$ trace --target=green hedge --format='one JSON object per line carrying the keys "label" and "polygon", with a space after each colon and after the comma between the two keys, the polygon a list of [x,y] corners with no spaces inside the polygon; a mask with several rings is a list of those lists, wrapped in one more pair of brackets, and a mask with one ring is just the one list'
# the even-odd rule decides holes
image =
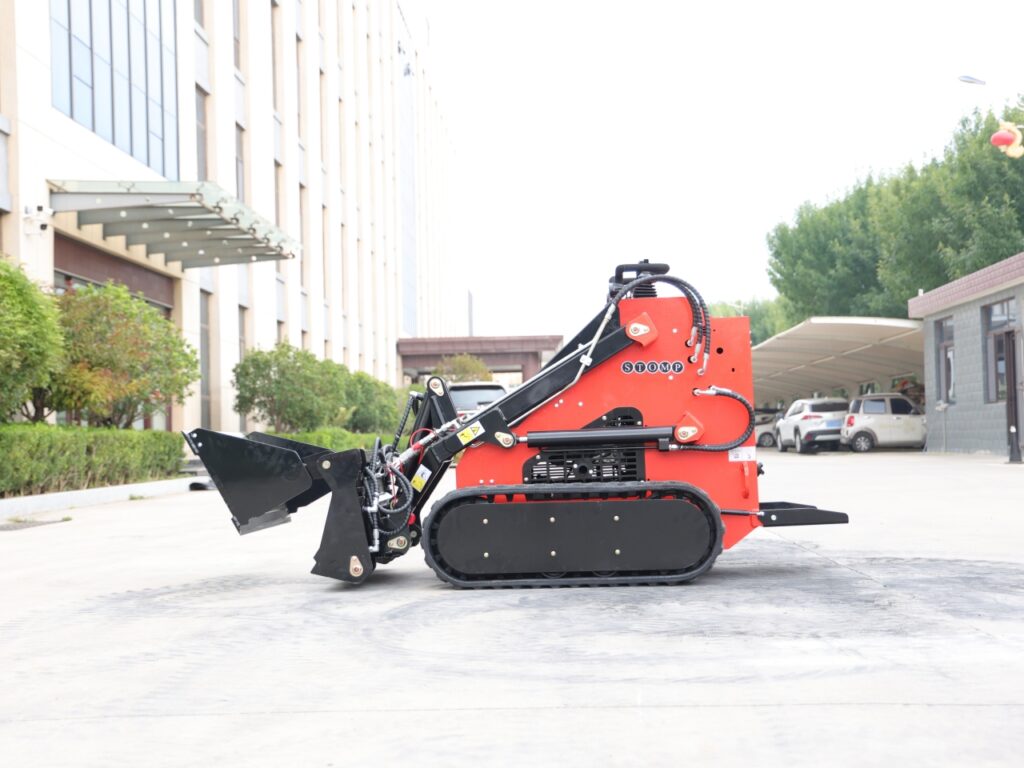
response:
{"label": "green hedge", "polygon": [[[282,432],[281,437],[315,445],[339,452],[356,448],[369,449],[373,447],[374,441],[378,435],[369,433],[355,433],[342,428],[330,427],[325,427],[320,429],[306,432],[286,434]],[[393,439],[393,435],[381,437],[387,440]]]}
{"label": "green hedge", "polygon": [[176,432],[123,430],[76,427],[60,427],[44,424],[12,424],[0,426],[0,498],[14,496],[72,490],[174,477],[179,473],[183,456],[182,436]]}

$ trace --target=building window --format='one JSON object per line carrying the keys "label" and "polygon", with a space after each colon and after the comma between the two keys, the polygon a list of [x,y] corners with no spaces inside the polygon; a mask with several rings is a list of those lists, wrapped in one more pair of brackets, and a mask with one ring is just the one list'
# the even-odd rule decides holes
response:
{"label": "building window", "polygon": [[[238,358],[240,362],[245,356],[248,349],[247,332],[248,319],[247,317],[248,311],[246,306],[239,305],[238,310],[238,328],[239,350]],[[246,414],[240,411],[239,416],[239,428],[243,433],[247,428]]]}
{"label": "building window", "polygon": [[207,117],[207,104],[208,96],[202,88],[197,85],[196,90],[196,130],[197,152],[197,179],[202,181],[209,179],[208,168],[208,140]]}
{"label": "building window", "polygon": [[301,142],[305,134],[304,117],[304,87],[303,44],[300,37],[296,36],[296,93],[297,125],[298,135]]}
{"label": "building window", "polygon": [[233,0],[232,4],[233,16],[234,65],[236,69],[242,70],[242,35],[241,28],[242,28],[240,0]]}
{"label": "building window", "polygon": [[235,139],[235,164],[236,196],[240,201],[245,202],[245,159],[244,155],[245,145],[245,130],[240,125],[236,124]]}
{"label": "building window", "polygon": [[300,286],[305,288],[307,284],[308,257],[307,252],[308,235],[307,226],[307,191],[305,185],[300,183],[298,196],[299,206],[299,235],[302,247],[299,256],[300,280]]}
{"label": "building window", "polygon": [[282,111],[282,102],[280,70],[281,43],[280,26],[280,7],[274,2],[271,8],[271,46],[270,44],[272,63],[272,94],[274,111],[279,115]]}
{"label": "building window", "polygon": [[1007,395],[1006,354],[1007,332],[1013,330],[1017,323],[1017,312],[1015,298],[981,308],[985,340],[986,402],[1006,401]]}
{"label": "building window", "polygon": [[74,120],[168,178],[178,179],[178,159],[175,20],[173,1],[145,2],[138,0],[51,0],[50,7],[52,105]]}
{"label": "building window", "polygon": [[859,384],[858,391],[858,395],[864,395],[873,393],[877,392],[877,383],[874,381],[870,381]]}
{"label": "building window", "polygon": [[948,404],[955,404],[955,355],[953,319],[950,317],[935,321],[935,330],[937,362],[937,390],[940,400]]}
{"label": "building window", "polygon": [[287,334],[285,325],[285,321],[277,320],[277,339],[278,343],[287,343]]}
{"label": "building window", "polygon": [[201,427],[208,429],[211,427],[211,354],[210,313],[211,293],[204,291],[200,291],[200,336],[199,341],[200,363]]}
{"label": "building window", "polygon": [[238,310],[238,316],[239,362],[244,358],[248,349],[247,334],[247,307],[239,305]]}
{"label": "building window", "polygon": [[194,0],[194,17],[195,21],[200,27],[204,27],[204,4],[205,0]]}

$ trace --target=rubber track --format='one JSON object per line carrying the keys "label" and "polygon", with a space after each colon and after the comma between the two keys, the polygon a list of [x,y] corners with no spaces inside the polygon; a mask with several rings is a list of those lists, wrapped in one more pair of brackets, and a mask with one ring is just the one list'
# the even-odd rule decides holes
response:
{"label": "rubber track", "polygon": [[[693,580],[710,569],[721,552],[724,533],[720,510],[702,490],[695,486],[680,482],[621,482],[617,483],[580,483],[495,486],[459,489],[448,494],[433,505],[423,527],[423,547],[426,561],[441,580],[460,588],[521,588],[589,586],[640,586],[680,584]],[[529,500],[651,499],[672,496],[681,496],[694,503],[707,516],[716,535],[704,558],[695,566],[685,571],[673,572],[633,571],[617,575],[575,574],[560,576],[546,576],[540,573],[525,576],[520,574],[500,577],[463,577],[449,571],[436,549],[437,530],[444,515],[462,499],[472,499],[477,503],[494,503],[496,496],[522,496]]]}

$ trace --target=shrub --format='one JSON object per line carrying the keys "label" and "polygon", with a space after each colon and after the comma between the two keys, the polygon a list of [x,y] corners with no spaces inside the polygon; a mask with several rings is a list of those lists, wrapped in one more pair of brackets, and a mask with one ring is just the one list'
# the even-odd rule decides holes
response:
{"label": "shrub", "polygon": [[[297,433],[283,434],[279,436],[289,439],[318,446],[339,452],[356,448],[371,449],[378,434],[357,433],[338,427],[325,427],[320,429]],[[384,435],[384,439],[390,440],[391,436]]]}
{"label": "shrub", "polygon": [[54,426],[45,424],[12,424],[0,426],[0,454],[4,459],[0,464],[0,497],[16,496],[138,482],[176,476],[181,465],[183,444],[181,435],[175,432],[145,431]]}
{"label": "shrub", "polygon": [[235,407],[239,413],[253,414],[260,420],[269,424],[278,432],[295,432],[313,430],[338,418],[344,402],[346,383],[349,377],[347,368],[329,360],[319,360],[311,353],[285,343],[279,343],[271,350],[258,350],[248,353],[233,369],[233,384],[237,392]]}
{"label": "shrub", "polygon": [[55,380],[52,390],[53,405],[60,409],[86,412],[90,425],[129,428],[135,420],[165,408],[170,401],[184,402],[191,383],[199,378],[199,365],[195,352],[182,338],[177,328],[156,309],[130,293],[124,285],[109,283],[103,286],[88,286],[70,291],[60,298],[61,322],[66,340],[67,366]]}
{"label": "shrub", "polygon": [[[5,421],[28,401],[33,398],[34,391],[44,387],[49,383],[52,372],[60,366],[63,343],[56,307],[52,298],[46,295],[17,268],[0,259],[0,422]],[[36,414],[26,409],[24,414],[31,418]]]}
{"label": "shrub", "polygon": [[341,425],[355,432],[374,433],[393,431],[397,428],[399,416],[396,391],[393,387],[363,372],[357,372],[349,377],[345,393],[346,415]]}

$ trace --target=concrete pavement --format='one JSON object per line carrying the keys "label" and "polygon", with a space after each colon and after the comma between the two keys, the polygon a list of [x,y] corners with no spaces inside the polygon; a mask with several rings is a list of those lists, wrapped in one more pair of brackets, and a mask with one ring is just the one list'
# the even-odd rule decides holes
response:
{"label": "concrete pavement", "polygon": [[851,526],[759,530],[721,557],[712,572],[689,586],[643,588],[459,591],[439,583],[416,551],[381,569],[360,589],[308,575],[327,505],[323,500],[289,524],[239,539],[216,492],[184,494],[72,511],[72,521],[0,534],[0,763],[13,766],[262,765],[712,765],[1016,765],[1024,751],[1024,468],[989,457],[904,453],[785,455],[767,451],[761,498],[807,502],[851,513]]}

